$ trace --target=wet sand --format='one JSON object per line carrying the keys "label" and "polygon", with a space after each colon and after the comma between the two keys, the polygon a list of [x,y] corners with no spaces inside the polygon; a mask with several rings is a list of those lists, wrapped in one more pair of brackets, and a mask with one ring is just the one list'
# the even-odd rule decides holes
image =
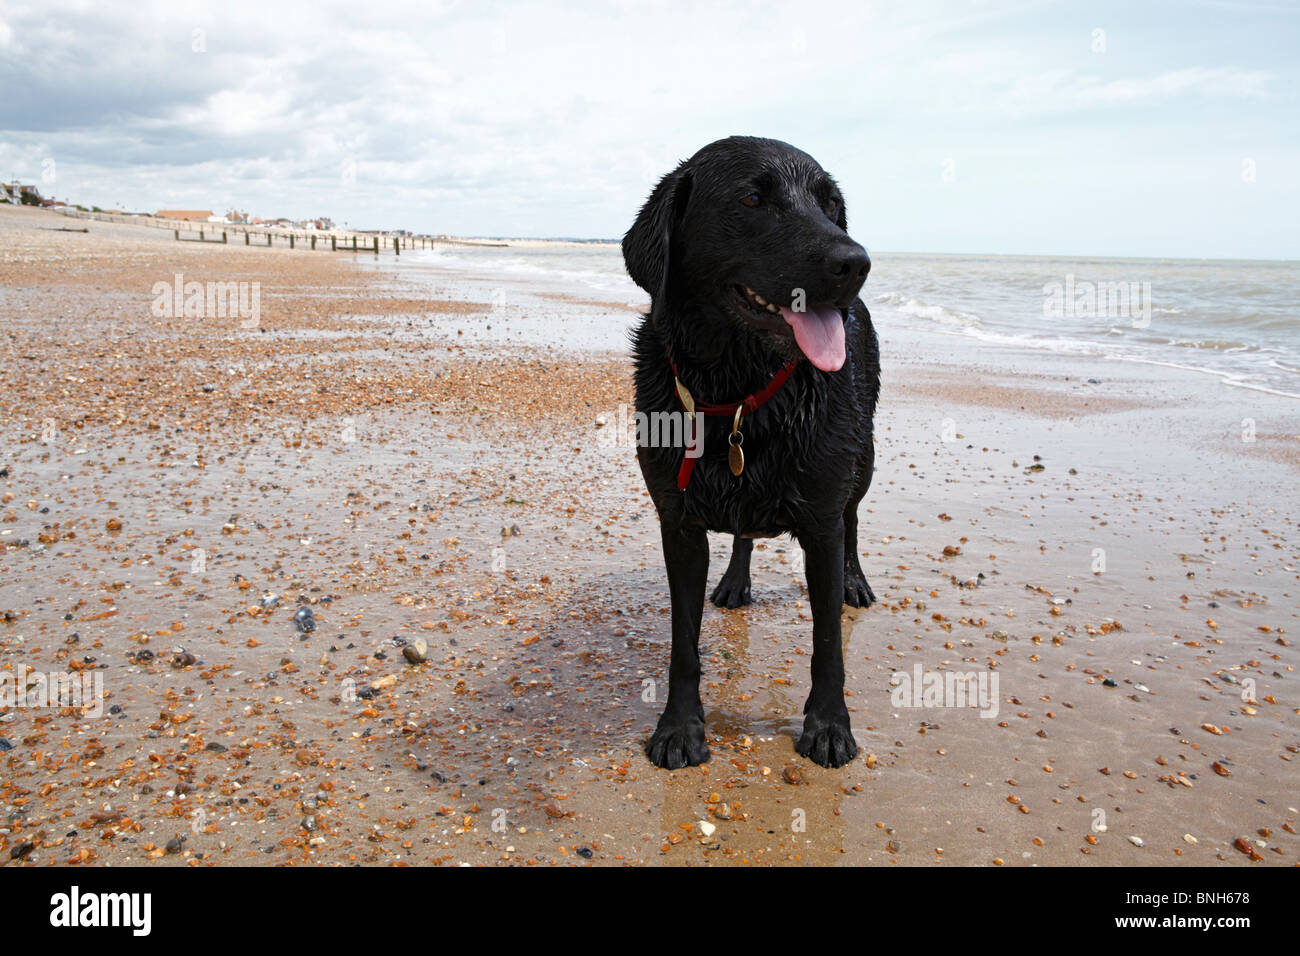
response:
{"label": "wet sand", "polygon": [[[844,614],[849,705],[862,755],[842,771],[824,771],[793,754],[808,677],[811,620],[794,544],[781,538],[757,544],[752,607],[706,611],[702,639],[710,764],[670,773],[649,766],[640,749],[658,714],[645,683],[666,681],[669,620],[657,525],[630,448],[609,440],[632,379],[625,353],[579,349],[585,330],[629,304],[512,283],[506,293],[450,274],[432,297],[405,261],[173,242],[151,230],[90,222],[86,234],[56,232],[62,216],[0,206],[0,354],[5,372],[0,397],[0,674],[102,674],[103,714],[72,707],[0,706],[0,865],[449,864],[1294,865],[1297,855],[1297,531],[1294,509],[1300,430],[1298,403],[1172,370],[1005,352],[942,335],[881,336],[885,362],[875,485],[863,506],[860,551],[879,604]],[[154,315],[152,286],[180,271],[186,280],[261,283],[260,324]],[[894,706],[890,680],[924,671],[997,674],[996,717],[971,708]],[[710,588],[724,568],[730,542],[714,537]],[[294,626],[299,607],[311,608],[314,630]],[[428,645],[423,664],[403,657],[418,640]]]}

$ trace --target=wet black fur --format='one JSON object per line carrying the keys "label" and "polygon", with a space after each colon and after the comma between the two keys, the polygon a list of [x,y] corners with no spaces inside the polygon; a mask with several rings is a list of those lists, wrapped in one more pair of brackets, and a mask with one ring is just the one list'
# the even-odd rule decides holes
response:
{"label": "wet black fur", "polygon": [[[685,493],[675,487],[683,449],[640,446],[638,460],[660,519],[672,610],[672,644],[668,702],[645,751],[653,764],[672,769],[709,760],[700,698],[698,641],[709,561],[707,531],[735,535],[731,561],[711,599],[730,609],[750,602],[751,538],[789,533],[803,546],[814,622],[813,682],[796,751],[823,766],[840,766],[857,756],[844,699],[840,616],[843,602],[865,608],[875,599],[858,563],[856,508],[869,487],[873,469],[872,421],[879,391],[879,351],[868,311],[857,295],[869,265],[865,251],[848,237],[846,215],[838,187],[811,157],[783,142],[733,136],[705,147],[658,183],[622,243],[627,272],[652,297],[652,308],[634,334],[637,411],[680,412],[667,355],[670,350],[683,382],[699,402],[730,403],[765,387],[787,359],[802,356],[783,320],[736,310],[734,286],[747,286],[778,305],[791,305],[795,289],[805,290],[809,304],[837,304],[846,325],[846,362],[840,370],[827,374],[805,359],[773,399],[742,421],[745,471],[734,477],[727,466],[729,419],[706,417],[702,453]],[[760,202],[753,208],[741,200],[756,195]]]}

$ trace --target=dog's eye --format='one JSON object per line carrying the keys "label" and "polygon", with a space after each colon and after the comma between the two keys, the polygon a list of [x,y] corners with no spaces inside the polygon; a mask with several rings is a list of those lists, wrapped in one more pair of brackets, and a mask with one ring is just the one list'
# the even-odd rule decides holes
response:
{"label": "dog's eye", "polygon": [[834,218],[838,211],[838,204],[836,200],[832,198],[826,203],[825,210],[826,214],[832,218]]}
{"label": "dog's eye", "polygon": [[742,199],[741,202],[748,207],[753,208],[759,206],[761,202],[761,198],[757,192],[749,194]]}

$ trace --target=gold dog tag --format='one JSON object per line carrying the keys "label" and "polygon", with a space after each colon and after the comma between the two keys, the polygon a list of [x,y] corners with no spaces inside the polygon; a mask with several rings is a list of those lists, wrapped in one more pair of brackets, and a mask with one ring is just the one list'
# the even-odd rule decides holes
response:
{"label": "gold dog tag", "polygon": [[738,476],[742,474],[744,467],[744,456],[740,445],[736,444],[732,444],[729,449],[729,466],[733,475]]}
{"label": "gold dog tag", "polygon": [[739,430],[739,424],[743,409],[743,406],[737,408],[733,422],[733,428],[729,438],[729,448],[728,457],[730,470],[734,476],[740,476],[744,468],[744,456],[742,448],[743,434]]}
{"label": "gold dog tag", "polygon": [[693,415],[695,410],[693,399],[690,393],[680,381],[675,378],[676,390],[683,407],[688,415]]}

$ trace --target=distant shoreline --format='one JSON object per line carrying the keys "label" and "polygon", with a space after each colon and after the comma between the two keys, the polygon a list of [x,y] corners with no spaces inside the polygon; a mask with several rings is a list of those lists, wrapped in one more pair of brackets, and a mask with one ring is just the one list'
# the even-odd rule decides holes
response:
{"label": "distant shoreline", "polygon": [[[939,257],[957,259],[1009,259],[1062,260],[1092,262],[1180,262],[1293,264],[1300,267],[1300,260],[1285,257],[1261,258],[1107,255],[1060,252],[1039,253],[1019,252],[941,251],[870,249],[872,255]],[[397,235],[407,235],[443,244],[483,246],[488,245],[528,247],[572,247],[615,246],[621,244],[621,238],[538,237],[432,234],[380,229],[336,229],[314,231],[317,236],[379,236],[387,238]],[[78,218],[113,217],[109,220],[158,228],[164,227],[189,229],[226,227],[258,233],[276,231],[304,236],[314,232],[271,224],[221,223],[198,223],[181,220],[169,220],[143,214],[97,213],[62,207],[51,211]]]}

